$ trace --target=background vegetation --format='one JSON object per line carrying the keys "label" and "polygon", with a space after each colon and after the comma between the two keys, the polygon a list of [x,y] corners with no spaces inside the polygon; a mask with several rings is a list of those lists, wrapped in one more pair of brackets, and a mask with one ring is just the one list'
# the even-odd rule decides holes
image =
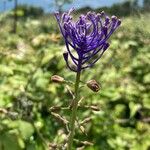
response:
{"label": "background vegetation", "polygon": [[[67,69],[61,53],[65,48],[64,44],[53,15],[47,15],[39,8],[20,6],[17,12],[18,20],[16,34],[13,33],[13,28],[14,20],[12,11],[0,14],[0,150],[45,150],[45,144],[49,143],[61,143],[65,138],[66,131],[64,125],[59,122],[51,115],[50,107],[55,106],[66,106],[72,98],[69,92],[64,84],[60,85],[51,83],[50,78],[53,74],[57,74],[68,80],[73,81],[76,75]],[[128,9],[126,8],[127,13],[121,15],[121,10],[117,12],[118,16],[122,16],[122,25],[111,39],[111,45],[109,49],[98,63],[92,68],[83,72],[82,81],[85,82],[91,79],[96,79],[101,85],[101,89],[99,93],[94,93],[85,86],[81,91],[84,105],[96,105],[100,107],[100,112],[95,112],[89,109],[85,110],[79,110],[79,123],[86,117],[92,117],[92,121],[84,126],[87,136],[79,130],[76,136],[80,141],[85,140],[93,142],[94,146],[87,146],[85,150],[150,150],[150,60],[150,30],[149,26],[150,22],[150,15],[148,11],[148,5],[144,5],[146,9],[140,8],[138,12],[132,14],[128,13]],[[68,120],[70,114],[69,110],[58,112]],[[76,15],[88,10],[87,8],[77,11]],[[77,142],[76,146],[82,146],[82,143]],[[109,13],[115,13],[112,8]]]}

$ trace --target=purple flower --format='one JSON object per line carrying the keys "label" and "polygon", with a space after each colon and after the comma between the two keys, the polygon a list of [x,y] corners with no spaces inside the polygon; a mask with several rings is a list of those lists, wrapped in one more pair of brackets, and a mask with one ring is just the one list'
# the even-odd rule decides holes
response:
{"label": "purple flower", "polygon": [[[81,15],[77,21],[73,21],[71,15],[70,15],[73,10],[72,8],[70,11],[61,15],[58,13],[55,14],[60,29],[64,38],[67,49],[67,52],[64,53],[64,58],[68,67],[73,71],[78,72],[89,67],[93,66],[102,56],[104,52],[108,49],[109,45],[108,40],[111,35],[118,27],[121,23],[120,19],[119,18],[118,20],[116,16],[113,16],[110,18],[103,12],[97,14],[93,12],[89,12],[85,15]],[[69,59],[70,57],[74,66],[70,65]]]}

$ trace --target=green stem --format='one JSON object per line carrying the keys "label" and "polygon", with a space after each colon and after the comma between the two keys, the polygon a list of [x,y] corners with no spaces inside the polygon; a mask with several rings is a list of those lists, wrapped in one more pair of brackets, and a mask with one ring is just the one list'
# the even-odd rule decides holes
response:
{"label": "green stem", "polygon": [[75,123],[77,111],[78,104],[79,98],[79,94],[78,89],[79,91],[80,76],[80,72],[77,72],[75,86],[75,97],[73,101],[72,111],[70,123],[70,132],[68,140],[68,146],[67,150],[72,150],[73,139],[75,130]]}

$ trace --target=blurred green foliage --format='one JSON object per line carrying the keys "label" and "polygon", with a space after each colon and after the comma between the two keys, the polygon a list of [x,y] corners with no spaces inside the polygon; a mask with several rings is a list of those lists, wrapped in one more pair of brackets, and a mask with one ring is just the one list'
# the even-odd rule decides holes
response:
{"label": "blurred green foliage", "polygon": [[40,16],[44,15],[44,11],[41,7],[37,7],[24,5],[19,5],[17,8],[18,13],[18,17],[24,17],[24,18],[29,17],[38,18],[36,17]]}
{"label": "blurred green foliage", "polygon": [[[0,102],[0,150],[45,150],[47,143],[55,142],[59,143],[63,141],[66,133],[64,126],[56,121],[50,113],[49,108],[53,106],[67,106],[72,97],[66,89],[66,85],[51,84],[50,79],[51,75],[57,74],[73,82],[75,78],[75,74],[67,69],[61,53],[65,50],[64,44],[53,16],[47,16],[36,19],[19,20],[18,25],[18,30],[17,34],[11,34],[12,20],[5,14],[1,14],[0,17]],[[111,46],[98,63],[94,67],[83,72],[81,79],[85,82],[91,79],[96,79],[101,85],[101,89],[99,93],[94,93],[86,87],[81,88],[81,95],[84,105],[90,105],[94,104],[100,106],[101,112],[94,112],[89,109],[84,111],[78,110],[79,122],[85,118],[91,116],[92,120],[89,124],[85,125],[87,136],[77,130],[76,138],[93,142],[94,146],[84,148],[87,150],[150,150],[150,60],[150,30],[149,26],[150,22],[150,14],[141,14],[138,16],[133,16],[122,18],[122,26],[111,39]],[[70,111],[66,110],[59,112],[69,120]],[[80,147],[82,144],[75,143]]]}

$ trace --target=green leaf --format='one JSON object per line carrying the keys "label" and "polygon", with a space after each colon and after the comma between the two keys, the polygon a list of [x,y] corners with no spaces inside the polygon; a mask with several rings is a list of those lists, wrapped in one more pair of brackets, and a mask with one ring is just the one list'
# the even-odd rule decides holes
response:
{"label": "green leaf", "polygon": [[130,117],[133,117],[136,113],[142,106],[140,104],[136,104],[132,102],[129,103],[130,113]]}
{"label": "green leaf", "polygon": [[0,150],[20,150],[23,148],[19,145],[18,141],[17,136],[13,134],[6,133],[1,135],[0,136]]}
{"label": "green leaf", "polygon": [[19,120],[15,121],[9,121],[8,127],[10,128],[17,129],[18,130],[21,137],[22,138],[25,140],[32,136],[32,135],[34,132],[34,128],[31,123],[25,121]]}
{"label": "green leaf", "polygon": [[23,139],[28,139],[31,135],[32,137],[33,132],[34,134],[34,129],[32,125],[30,123],[23,121],[18,121],[17,125],[18,123],[18,128]]}
{"label": "green leaf", "polygon": [[5,65],[0,65],[0,75],[13,75],[13,72],[12,68]]}

